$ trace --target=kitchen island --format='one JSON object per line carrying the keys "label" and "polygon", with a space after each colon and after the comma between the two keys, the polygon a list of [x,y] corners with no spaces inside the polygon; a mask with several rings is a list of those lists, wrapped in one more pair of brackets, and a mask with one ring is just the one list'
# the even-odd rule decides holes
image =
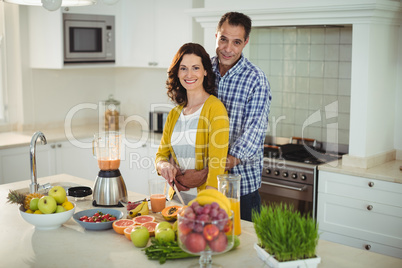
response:
{"label": "kitchen island", "polygon": [[[2,213],[0,220],[2,242],[0,248],[1,267],[119,267],[186,267],[191,264],[197,263],[198,259],[194,258],[170,261],[162,265],[155,261],[149,261],[143,251],[132,244],[125,236],[115,233],[113,229],[102,231],[93,231],[85,230],[78,224],[72,218],[61,227],[55,230],[39,231],[23,220],[19,213],[17,205],[5,203],[9,189],[15,190],[28,188],[30,180],[0,185],[0,205]],[[402,260],[338,244],[320,240],[317,253],[322,259],[319,267],[402,267]],[[253,247],[257,240],[252,223],[242,220],[242,233],[240,237],[241,244],[237,249],[221,255],[213,256],[213,261],[227,267],[262,267],[266,266],[258,257]],[[37,179],[40,184],[48,183],[65,186],[93,186],[91,181],[64,174]],[[76,212],[84,209],[91,208],[91,196],[79,201],[69,197],[77,205]],[[147,196],[130,192],[129,197],[135,201]],[[125,212],[125,208],[117,208],[121,210]]]}

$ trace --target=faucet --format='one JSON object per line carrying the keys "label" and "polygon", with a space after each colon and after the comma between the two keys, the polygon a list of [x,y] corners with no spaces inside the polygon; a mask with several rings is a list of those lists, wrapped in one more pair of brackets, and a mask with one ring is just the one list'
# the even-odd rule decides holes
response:
{"label": "faucet", "polygon": [[39,191],[39,185],[37,182],[36,158],[36,143],[38,138],[40,138],[42,144],[47,144],[46,138],[42,132],[38,131],[37,133],[36,131],[32,137],[30,145],[30,153],[31,173],[31,183],[29,189],[30,187],[30,193],[35,193]]}

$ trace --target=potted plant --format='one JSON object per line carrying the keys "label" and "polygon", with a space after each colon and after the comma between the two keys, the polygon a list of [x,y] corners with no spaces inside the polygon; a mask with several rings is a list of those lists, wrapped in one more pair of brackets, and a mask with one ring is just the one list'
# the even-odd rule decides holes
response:
{"label": "potted plant", "polygon": [[316,267],[321,260],[315,253],[319,237],[317,224],[315,220],[309,216],[302,216],[299,211],[295,211],[292,205],[281,204],[274,204],[270,206],[262,205],[260,213],[253,211],[252,218],[259,243],[254,246],[260,258],[271,267]]}

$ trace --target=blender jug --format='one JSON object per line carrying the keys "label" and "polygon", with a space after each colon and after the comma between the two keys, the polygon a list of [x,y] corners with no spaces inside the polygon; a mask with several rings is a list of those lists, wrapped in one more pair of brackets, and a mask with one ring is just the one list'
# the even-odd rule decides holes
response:
{"label": "blender jug", "polygon": [[117,206],[122,207],[121,201],[125,203],[127,202],[127,188],[119,170],[121,154],[121,144],[122,138],[121,133],[109,131],[111,132],[103,132],[95,134],[93,142],[93,154],[97,159],[100,170],[94,185],[93,196],[93,206]]}
{"label": "blender jug", "polygon": [[121,145],[121,133],[110,131],[112,132],[104,132],[96,134],[93,142],[93,153],[97,160],[99,168],[104,171],[112,170],[116,170],[119,168],[120,164],[121,153],[120,149]]}
{"label": "blender jug", "polygon": [[217,176],[218,180],[218,191],[224,194],[229,200],[231,205],[231,209],[234,213],[234,235],[241,235],[241,228],[240,205],[240,183],[241,175],[237,174],[222,174]]}

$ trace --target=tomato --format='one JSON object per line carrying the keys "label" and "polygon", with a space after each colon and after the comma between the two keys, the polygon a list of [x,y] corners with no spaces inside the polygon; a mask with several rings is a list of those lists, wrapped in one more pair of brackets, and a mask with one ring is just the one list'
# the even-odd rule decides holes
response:
{"label": "tomato", "polygon": [[109,221],[113,221],[116,220],[116,217],[112,216],[110,218],[109,216]]}

